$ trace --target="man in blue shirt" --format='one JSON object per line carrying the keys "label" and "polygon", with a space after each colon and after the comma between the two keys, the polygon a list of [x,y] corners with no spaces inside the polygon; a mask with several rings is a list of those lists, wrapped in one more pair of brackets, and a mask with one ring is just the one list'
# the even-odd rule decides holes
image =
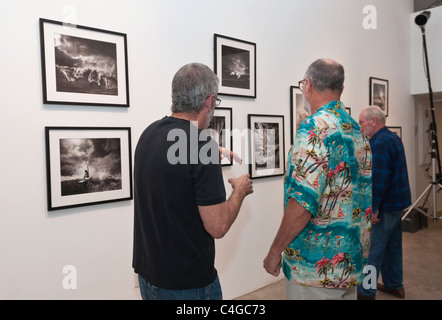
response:
{"label": "man in blue shirt", "polygon": [[[359,118],[360,125],[365,134],[369,137],[373,155],[373,172],[372,179],[373,183],[372,220],[372,226],[371,243],[368,264],[376,268],[377,276],[382,273],[383,284],[378,284],[377,289],[392,294],[397,297],[404,298],[402,255],[402,232],[401,221],[403,210],[411,205],[411,198],[404,147],[399,137],[385,126],[385,115],[379,107],[372,106],[363,110]],[[367,288],[362,285],[358,287],[358,299],[375,299],[376,288]]]}

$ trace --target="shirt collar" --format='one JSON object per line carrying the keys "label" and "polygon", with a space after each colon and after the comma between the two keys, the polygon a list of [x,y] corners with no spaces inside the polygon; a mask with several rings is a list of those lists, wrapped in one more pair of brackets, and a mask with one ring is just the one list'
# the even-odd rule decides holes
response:
{"label": "shirt collar", "polygon": [[378,130],[369,140],[370,144],[371,143],[380,135],[384,132],[388,130],[388,129],[385,125],[384,127]]}
{"label": "shirt collar", "polygon": [[[326,104],[318,109],[318,113],[320,110],[327,109],[332,109],[339,108],[344,109],[345,107],[342,101],[332,101],[327,104]],[[339,103],[339,107],[338,105]]]}

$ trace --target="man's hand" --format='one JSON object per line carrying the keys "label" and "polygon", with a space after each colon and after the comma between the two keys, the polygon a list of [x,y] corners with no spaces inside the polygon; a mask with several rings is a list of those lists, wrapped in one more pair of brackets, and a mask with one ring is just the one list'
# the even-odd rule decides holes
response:
{"label": "man's hand", "polygon": [[253,183],[248,173],[237,178],[232,178],[228,180],[234,190],[238,192],[244,197],[252,193],[253,193]]}
{"label": "man's hand", "polygon": [[225,157],[229,159],[229,161],[235,160],[233,161],[237,162],[235,163],[242,164],[242,160],[238,154],[232,151],[222,147],[219,147],[220,152],[221,156],[221,159],[225,158]]}
{"label": "man's hand", "polygon": [[288,245],[302,232],[309,222],[312,216],[311,213],[300,204],[295,199],[291,198],[288,202],[280,227],[277,233],[267,256],[263,262],[263,266],[268,273],[274,276],[278,276],[279,275],[282,263],[282,259],[281,254]]}
{"label": "man's hand", "polygon": [[264,258],[263,265],[264,269],[270,274],[276,277],[279,275],[282,264],[282,261],[281,254],[278,254],[274,255],[269,252],[269,253],[265,259]]}
{"label": "man's hand", "polygon": [[380,219],[378,217],[379,211],[375,211],[377,212],[371,214],[371,222],[373,225],[377,225],[380,221]]}

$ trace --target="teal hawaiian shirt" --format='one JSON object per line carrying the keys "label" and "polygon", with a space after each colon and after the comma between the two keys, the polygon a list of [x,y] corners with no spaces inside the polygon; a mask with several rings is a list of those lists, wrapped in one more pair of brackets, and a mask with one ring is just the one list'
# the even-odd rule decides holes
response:
{"label": "teal hawaiian shirt", "polygon": [[306,227],[284,251],[283,270],[286,277],[291,281],[306,286],[330,288],[346,288],[361,284],[363,276],[362,272],[367,260],[369,249],[371,224],[372,182],[372,156],[369,142],[354,119],[345,111],[342,102],[333,101],[319,109],[302,123],[296,135],[295,141],[288,155],[288,165],[284,180],[285,208],[292,197],[312,214],[312,218]]}

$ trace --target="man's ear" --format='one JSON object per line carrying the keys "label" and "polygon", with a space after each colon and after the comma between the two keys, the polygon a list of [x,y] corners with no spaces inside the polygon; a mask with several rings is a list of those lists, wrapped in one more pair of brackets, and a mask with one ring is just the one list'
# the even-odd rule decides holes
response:
{"label": "man's ear", "polygon": [[306,97],[311,95],[313,88],[310,81],[309,82],[308,80],[306,85],[304,85],[304,93],[306,96]]}
{"label": "man's ear", "polygon": [[205,103],[204,108],[208,108],[208,110],[207,110],[209,113],[212,108],[212,103],[214,98],[213,94],[211,95],[206,99]]}

